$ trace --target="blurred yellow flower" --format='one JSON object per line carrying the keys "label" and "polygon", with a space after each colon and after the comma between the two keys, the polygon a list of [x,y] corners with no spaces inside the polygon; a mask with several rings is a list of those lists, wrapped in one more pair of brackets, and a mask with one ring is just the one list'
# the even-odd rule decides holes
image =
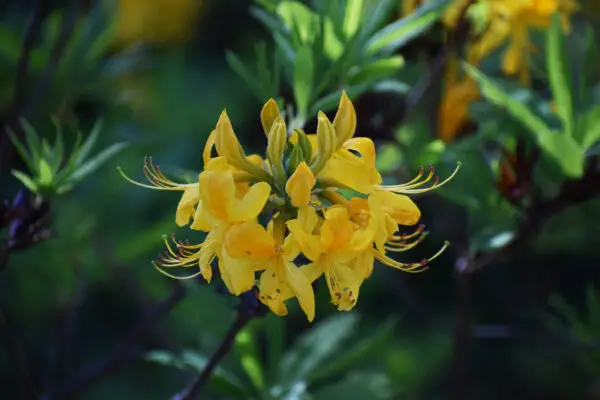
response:
{"label": "blurred yellow flower", "polygon": [[[203,243],[192,245],[175,241],[175,246],[167,242],[167,252],[155,267],[172,278],[187,279],[201,274],[208,282],[212,277],[211,262],[217,258],[220,276],[231,293],[237,295],[256,287],[258,299],[278,315],[287,315],[286,301],[295,297],[309,320],[313,320],[315,313],[315,300],[311,283],[323,275],[329,288],[332,302],[341,310],[350,310],[356,305],[361,284],[371,275],[375,259],[390,267],[410,272],[421,271],[446,248],[447,244],[431,258],[415,263],[402,263],[389,257],[388,252],[403,252],[415,247],[425,236],[422,227],[417,227],[412,234],[399,235],[399,225],[415,226],[422,213],[408,195],[428,192],[448,182],[458,170],[441,183],[431,169],[427,175],[423,169],[413,181],[399,185],[382,185],[382,179],[375,166],[376,154],[374,143],[369,138],[354,137],[356,126],[356,112],[349,98],[343,92],[333,124],[322,111],[318,116],[317,134],[309,135],[298,129],[288,136],[285,122],[273,100],[267,102],[261,112],[261,122],[268,141],[265,157],[246,155],[225,112],[221,114],[214,131],[210,134],[203,152],[204,170],[199,175],[198,182],[186,184],[171,181],[148,159],[144,165],[144,172],[150,184],[138,183],[125,176],[130,181],[140,186],[152,189],[183,192],[175,214],[176,225],[187,225],[192,218],[190,229],[205,231],[207,235]],[[171,267],[199,267],[199,272],[180,278],[165,271]],[[299,266],[294,262],[301,253],[311,262],[307,265]],[[349,199],[342,195],[341,189],[350,189]]]}
{"label": "blurred yellow flower", "polygon": [[156,44],[168,44],[181,42],[188,38],[193,31],[202,4],[202,0],[116,0],[116,20],[115,43],[121,46],[126,46],[141,42]]}

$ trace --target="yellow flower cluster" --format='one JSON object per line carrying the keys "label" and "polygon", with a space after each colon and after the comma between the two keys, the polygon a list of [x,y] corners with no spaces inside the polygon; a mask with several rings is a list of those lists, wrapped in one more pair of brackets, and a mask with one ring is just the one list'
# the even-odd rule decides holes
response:
{"label": "yellow flower cluster", "polygon": [[[529,29],[547,29],[551,24],[553,15],[558,12],[561,17],[562,24],[565,31],[570,29],[569,18],[579,7],[576,0],[454,0],[443,15],[444,25],[450,29],[456,29],[460,15],[465,11],[467,18],[472,19],[473,32],[466,49],[467,62],[476,65],[502,46],[507,44],[502,60],[502,71],[508,76],[517,76],[523,84],[530,84],[530,55],[536,50],[530,40]],[[460,77],[457,61],[452,59],[445,72],[445,93],[439,110],[438,129],[438,136],[446,142],[452,141],[468,119],[468,105],[479,98],[479,90],[477,84],[469,77]],[[402,12],[406,15],[412,12],[424,0],[404,0]]]}
{"label": "yellow flower cluster", "polygon": [[[351,310],[357,302],[361,283],[371,275],[375,259],[392,268],[410,272],[422,271],[430,261],[441,253],[446,245],[434,256],[417,263],[402,263],[390,258],[389,253],[406,251],[420,243],[425,235],[421,225],[412,234],[399,234],[399,226],[415,226],[420,218],[420,210],[407,195],[427,192],[449,181],[456,172],[442,183],[435,177],[432,169],[426,174],[423,169],[416,178],[406,184],[385,186],[375,166],[375,145],[369,138],[354,137],[356,125],[356,112],[351,102],[344,92],[333,123],[320,111],[316,134],[306,134],[301,130],[295,130],[290,134],[275,102],[269,99],[261,111],[261,122],[268,140],[265,158],[255,155],[246,155],[236,136],[226,112],[222,113],[213,132],[209,136],[203,153],[204,169],[199,175],[198,182],[184,184],[172,182],[147,158],[143,169],[150,185],[132,182],[148,188],[183,192],[176,213],[176,224],[208,233],[203,243],[192,245],[174,241],[175,245],[167,243],[168,253],[156,266],[162,273],[179,278],[165,271],[172,267],[199,267],[198,272],[186,278],[202,275],[208,282],[212,277],[211,261],[218,259],[218,269],[225,284],[232,294],[239,295],[256,287],[258,298],[279,316],[287,314],[286,300],[296,297],[308,320],[314,320],[315,302],[312,283],[324,274],[333,302],[341,310]],[[304,265],[296,265],[301,253],[309,261]]]}

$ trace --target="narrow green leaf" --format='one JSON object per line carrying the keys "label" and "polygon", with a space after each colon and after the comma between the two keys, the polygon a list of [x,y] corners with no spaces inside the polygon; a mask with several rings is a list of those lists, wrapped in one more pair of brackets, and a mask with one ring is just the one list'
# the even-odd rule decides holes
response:
{"label": "narrow green leaf", "polygon": [[372,55],[379,52],[385,52],[389,53],[393,52],[430,27],[443,13],[450,0],[434,0],[418,8],[416,12],[389,25],[380,30],[371,37],[367,43],[366,48],[367,55]]}
{"label": "narrow green leaf", "polygon": [[111,158],[128,145],[128,143],[124,142],[119,142],[121,143],[116,143],[110,146],[88,161],[82,165],[68,177],[69,181],[77,182],[81,180],[93,172]]}
{"label": "narrow green leaf", "polygon": [[266,385],[262,366],[258,355],[258,351],[251,329],[246,328],[237,335],[235,339],[235,350],[239,357],[241,365],[252,383],[257,390],[260,391],[264,390]]}
{"label": "narrow green leaf", "polygon": [[78,158],[78,152],[80,145],[82,141],[82,136],[78,130],[75,143],[73,145],[71,153],[68,160],[66,162],[65,166],[61,169],[57,175],[57,181],[61,180],[72,172],[76,166],[77,156]]}
{"label": "narrow green leaf", "polygon": [[11,170],[11,174],[16,178],[33,193],[37,193],[39,188],[33,179],[24,173],[20,171],[16,170]]}
{"label": "narrow green leaf", "polygon": [[21,117],[20,121],[22,126],[25,133],[25,137],[28,148],[32,158],[32,160],[36,165],[42,154],[42,145],[38,135],[34,127],[25,119]]}
{"label": "narrow green leaf", "polygon": [[351,72],[349,79],[350,83],[357,84],[364,82],[369,82],[388,77],[398,72],[404,66],[404,58],[400,55],[379,59],[368,64]]}
{"label": "narrow green leaf", "polygon": [[344,33],[347,38],[352,37],[357,31],[360,25],[364,3],[364,0],[347,0],[344,19],[343,28]]}
{"label": "narrow green leaf", "polygon": [[546,40],[546,61],[550,83],[558,113],[562,121],[565,133],[570,136],[574,135],[575,126],[571,81],[570,74],[560,18],[560,14],[556,13],[553,18],[552,27],[547,31]]}
{"label": "narrow green leaf", "polygon": [[[308,115],[316,115],[318,111],[326,112],[331,110],[335,108],[339,103],[342,91],[342,89],[339,89],[315,101],[311,107]],[[357,97],[366,91],[370,86],[367,82],[362,84],[349,86],[345,88],[348,95],[351,98]]]}
{"label": "narrow green leaf", "polygon": [[311,98],[313,87],[313,75],[314,73],[312,49],[308,46],[304,46],[297,52],[294,67],[294,95],[299,115],[303,118],[307,118],[307,111]]}
{"label": "narrow green leaf", "polygon": [[49,163],[46,159],[42,158],[39,160],[38,173],[39,175],[38,180],[41,187],[48,187],[52,185],[54,176],[52,169]]}
{"label": "narrow green leaf", "polygon": [[337,351],[341,348],[344,341],[350,337],[358,322],[358,317],[356,314],[344,313],[339,313],[321,322],[302,336],[297,341],[286,353],[282,359],[280,368],[281,376],[279,383],[285,385],[289,385],[296,381],[302,381],[322,367],[323,362],[332,358]]}
{"label": "narrow green leaf", "polygon": [[582,176],[584,172],[585,160],[585,154],[583,149],[575,141],[572,137],[560,132],[551,132],[551,133],[538,136],[538,141],[543,151],[550,155],[560,166],[565,176],[573,178],[578,178]]}
{"label": "narrow green leaf", "polygon": [[549,127],[524,104],[516,99],[513,98],[491,79],[486,76],[476,68],[467,64],[463,64],[465,71],[475,79],[479,84],[483,96],[492,103],[505,109],[515,118],[519,121],[536,136],[548,135],[552,133]]}
{"label": "narrow green leaf", "polygon": [[23,160],[27,165],[31,173],[37,169],[30,154],[16,136],[14,132],[9,128],[7,128],[7,132],[11,141],[16,149]]}
{"label": "narrow green leaf", "polygon": [[313,32],[312,33],[315,14],[305,5],[299,2],[286,0],[281,2],[278,6],[276,11],[290,31],[294,33],[299,45],[306,44],[311,41]]}
{"label": "narrow green leaf", "polygon": [[375,350],[389,340],[397,323],[395,320],[389,320],[380,327],[372,336],[365,338],[353,345],[351,349],[344,353],[338,356],[331,362],[316,371],[310,378],[311,382],[328,379],[334,375],[346,371],[359,362],[370,355]]}
{"label": "narrow green leaf", "polygon": [[54,175],[56,175],[61,165],[64,151],[64,147],[62,127],[57,119],[53,119],[53,122],[56,128],[56,137],[54,146],[51,152],[52,156],[50,160],[50,165],[52,169]]}
{"label": "narrow green leaf", "polygon": [[578,118],[576,127],[575,140],[580,143],[583,149],[586,150],[596,144],[600,139],[600,105],[595,105]]}
{"label": "narrow green leaf", "polygon": [[75,165],[81,165],[91,153],[92,150],[98,138],[103,125],[103,120],[99,119],[94,125],[90,133],[81,146],[81,147],[74,151],[77,155]]}
{"label": "narrow green leaf", "polygon": [[260,86],[257,82],[256,78],[238,57],[231,51],[226,51],[226,58],[227,62],[232,70],[237,73],[248,86],[256,97],[261,101],[265,101],[264,100]]}

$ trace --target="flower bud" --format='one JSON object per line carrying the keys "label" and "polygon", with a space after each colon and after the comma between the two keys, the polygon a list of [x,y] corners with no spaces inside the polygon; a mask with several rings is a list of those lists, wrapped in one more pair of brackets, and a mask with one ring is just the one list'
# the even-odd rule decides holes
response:
{"label": "flower bud", "polygon": [[318,118],[317,137],[317,147],[318,149],[315,161],[311,166],[311,170],[315,176],[322,170],[335,151],[336,141],[335,131],[331,123],[323,112],[319,112]]}

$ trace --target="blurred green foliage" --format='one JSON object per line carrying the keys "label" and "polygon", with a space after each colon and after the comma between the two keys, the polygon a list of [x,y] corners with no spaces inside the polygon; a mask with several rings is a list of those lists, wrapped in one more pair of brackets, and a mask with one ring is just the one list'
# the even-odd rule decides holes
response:
{"label": "blurred green foliage", "polygon": [[[62,3],[49,10],[31,52],[24,87],[27,99],[18,116],[26,118],[24,135],[14,134],[16,146],[9,169],[0,171],[0,195],[11,200],[23,185],[46,196],[50,188],[53,237],[22,251],[13,251],[0,275],[0,304],[13,333],[26,351],[36,388],[48,392],[72,383],[91,365],[118,352],[143,356],[111,371],[76,395],[81,399],[169,398],[204,366],[235,317],[238,299],[225,295],[220,287],[195,281],[185,284],[186,296],[124,349],[117,346],[137,322],[173,291],[175,283],[156,273],[149,262],[162,250],[161,235],[181,232],[172,224],[176,198],[137,190],[119,176],[116,165],[130,171],[140,170],[143,157],[151,154],[167,174],[185,179],[201,168],[202,148],[222,109],[226,108],[243,143],[258,149],[264,140],[258,116],[260,104],[273,96],[287,113],[290,129],[303,127],[320,110],[331,112],[345,89],[358,107],[359,135],[373,137],[378,143],[378,167],[390,182],[410,180],[424,165],[435,164],[437,176],[447,176],[459,160],[464,165],[457,177],[434,196],[416,198],[432,234],[423,248],[408,255],[405,260],[418,260],[446,238],[456,245],[423,274],[414,277],[377,268],[361,292],[361,301],[351,313],[337,313],[329,306],[324,285],[317,286],[318,318],[309,326],[294,305],[285,319],[271,315],[254,319],[236,338],[233,349],[213,373],[205,398],[318,399],[448,398],[453,394],[457,356],[455,324],[464,316],[463,293],[455,289],[457,260],[505,249],[519,234],[532,204],[554,198],[567,181],[585,180],[569,192],[574,196],[600,186],[596,177],[585,181],[587,174],[598,173],[600,99],[597,42],[599,21],[585,11],[573,16],[573,32],[564,36],[556,17],[551,28],[534,38],[533,83],[528,88],[499,73],[501,54],[494,53],[477,67],[464,65],[464,70],[479,83],[483,99],[469,105],[472,126],[450,143],[436,137],[436,116],[443,85],[439,77],[426,78],[437,53],[446,51],[439,19],[450,1],[430,1],[406,18],[398,19],[399,2],[370,0],[218,2],[204,0],[195,29],[176,41],[141,40],[125,45],[114,37],[125,0],[89,2],[76,11]],[[517,251],[473,276],[470,301],[471,346],[458,363],[464,363],[469,379],[468,398],[593,398],[600,371],[599,225],[600,203],[592,198],[562,207]],[[13,92],[17,83],[21,46],[35,1],[0,6],[0,103],[3,125],[14,119]],[[518,162],[511,174],[506,172],[507,153],[514,155],[519,145],[542,149],[523,196],[516,198],[499,189],[521,182]],[[0,398],[17,398],[19,377],[7,350],[0,351]],[[490,325],[509,335],[478,335],[478,327]],[[423,86],[428,89],[414,108],[402,108]],[[69,26],[71,31],[57,60],[54,47]],[[57,137],[51,120],[64,130]],[[78,148],[79,138],[77,131],[88,132]]]}

